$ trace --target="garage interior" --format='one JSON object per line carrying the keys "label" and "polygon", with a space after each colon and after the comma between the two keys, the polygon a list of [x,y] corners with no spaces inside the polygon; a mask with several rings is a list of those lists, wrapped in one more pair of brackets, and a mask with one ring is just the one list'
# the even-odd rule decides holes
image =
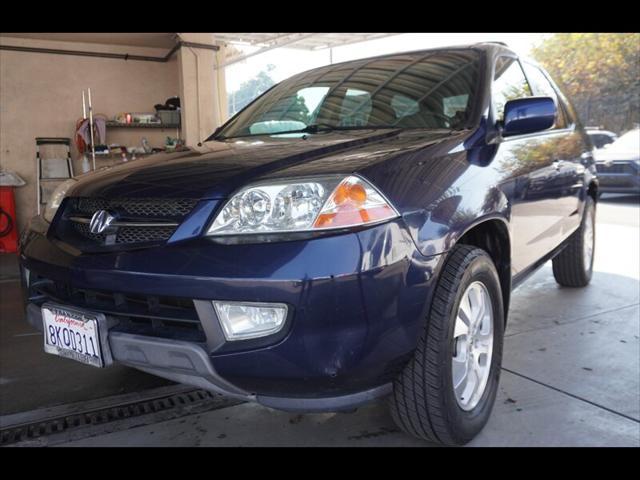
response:
{"label": "garage interior", "polygon": [[[249,57],[233,47],[232,42],[243,42],[260,47],[252,56],[283,47],[310,50],[325,49],[392,35],[388,33],[333,34],[283,33],[75,33],[4,33],[0,35],[0,170],[15,173],[25,184],[13,188],[18,233],[39,210],[37,154],[45,155],[46,146],[38,146],[34,138],[68,138],[71,162],[75,175],[93,170],[92,154],[77,149],[76,129],[86,115],[91,90],[91,116],[104,119],[106,151],[95,155],[96,169],[146,157],[151,151],[186,147],[195,148],[227,119],[227,90],[224,68]],[[474,446],[640,446],[640,196],[603,195],[598,207],[596,252],[593,281],[586,289],[572,290],[555,285],[549,263],[514,292],[505,339],[504,363],[498,399],[487,428],[469,445]],[[298,415],[230,400],[119,365],[97,370],[43,352],[41,335],[24,321],[16,253],[0,253],[0,445],[167,446],[431,446],[402,434],[394,425],[382,401],[348,413]],[[144,114],[178,96],[180,112],[161,123],[149,123]],[[128,124],[125,112],[140,115]]]}

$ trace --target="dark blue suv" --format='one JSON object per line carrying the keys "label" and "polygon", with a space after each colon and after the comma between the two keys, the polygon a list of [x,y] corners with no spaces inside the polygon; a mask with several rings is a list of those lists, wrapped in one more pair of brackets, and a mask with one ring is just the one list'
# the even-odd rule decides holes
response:
{"label": "dark blue suv", "polygon": [[468,443],[487,422],[498,388],[504,331],[511,290],[550,258],[557,283],[571,287],[587,286],[592,274],[595,204],[598,189],[590,144],[569,102],[543,70],[499,44],[486,44],[395,54],[330,65],[293,76],[265,92],[197,147],[89,174],[60,186],[43,215],[34,218],[22,236],[20,255],[29,322],[44,331],[46,351],[102,368],[115,361],[154,374],[274,408],[292,411],[345,411],[387,395],[394,419],[403,430],[418,437],[448,444]]}

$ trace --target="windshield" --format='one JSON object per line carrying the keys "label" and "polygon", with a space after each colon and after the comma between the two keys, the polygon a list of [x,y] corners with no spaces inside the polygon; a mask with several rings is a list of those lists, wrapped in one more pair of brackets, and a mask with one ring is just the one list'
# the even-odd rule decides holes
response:
{"label": "windshield", "polygon": [[468,126],[475,97],[479,73],[479,53],[470,50],[420,52],[375,59],[366,59],[324,67],[297,75],[278,84],[243,110],[215,136],[219,139],[242,136],[270,135],[286,132],[307,131],[312,133],[325,129],[408,128],[439,129],[460,129]]}
{"label": "windshield", "polygon": [[633,152],[637,153],[640,152],[640,129],[635,129],[625,133],[612,143],[609,148],[612,150],[628,152]]}

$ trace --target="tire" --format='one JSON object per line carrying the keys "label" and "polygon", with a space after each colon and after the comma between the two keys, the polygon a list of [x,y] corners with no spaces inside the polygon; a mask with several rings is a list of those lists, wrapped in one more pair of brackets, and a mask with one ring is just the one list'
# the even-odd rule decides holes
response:
{"label": "tire", "polygon": [[[552,260],[553,272],[556,282],[564,287],[583,287],[589,284],[592,276],[593,268],[593,253],[595,250],[595,203],[592,198],[588,195],[585,205],[583,216],[580,227],[569,237],[566,247]],[[589,243],[591,248],[588,261],[585,258],[587,254],[585,250],[589,248]],[[591,235],[589,235],[589,224],[591,229]]]}
{"label": "tire", "polygon": [[[447,445],[462,445],[474,438],[482,429],[488,420],[496,397],[500,372],[504,326],[504,316],[502,294],[498,275],[492,260],[484,250],[472,246],[458,245],[450,252],[439,278],[423,331],[413,357],[394,381],[393,392],[389,399],[391,414],[398,427],[409,434],[422,439]],[[459,308],[469,289],[478,288],[478,284],[482,284],[490,301],[488,311],[492,317],[493,329],[485,338],[491,339],[493,345],[490,362],[484,357],[488,370],[486,384],[483,391],[478,394],[475,406],[471,402],[464,409],[454,389],[454,357],[460,357],[458,342],[465,336],[454,337]]]}

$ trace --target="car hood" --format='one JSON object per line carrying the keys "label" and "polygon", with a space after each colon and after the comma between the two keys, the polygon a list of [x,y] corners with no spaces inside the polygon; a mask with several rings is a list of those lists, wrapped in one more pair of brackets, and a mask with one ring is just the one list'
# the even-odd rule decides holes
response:
{"label": "car hood", "polygon": [[617,141],[604,148],[594,149],[594,156],[595,160],[600,162],[623,161],[630,161],[640,159],[640,144],[633,146],[628,144],[628,143],[620,145],[620,138]]}
{"label": "car hood", "polygon": [[464,134],[442,130],[424,131],[389,129],[383,130],[341,131],[310,135],[249,137],[208,142],[199,147],[173,153],[163,153],[140,160],[80,176],[79,181],[68,193],[72,196],[86,196],[140,198],[187,198],[214,199],[225,198],[241,186],[258,179],[333,173],[354,173],[372,166],[404,151],[424,148]]}
{"label": "car hood", "polygon": [[637,160],[640,156],[639,152],[615,150],[602,148],[594,150],[594,157],[597,162],[627,161]]}

